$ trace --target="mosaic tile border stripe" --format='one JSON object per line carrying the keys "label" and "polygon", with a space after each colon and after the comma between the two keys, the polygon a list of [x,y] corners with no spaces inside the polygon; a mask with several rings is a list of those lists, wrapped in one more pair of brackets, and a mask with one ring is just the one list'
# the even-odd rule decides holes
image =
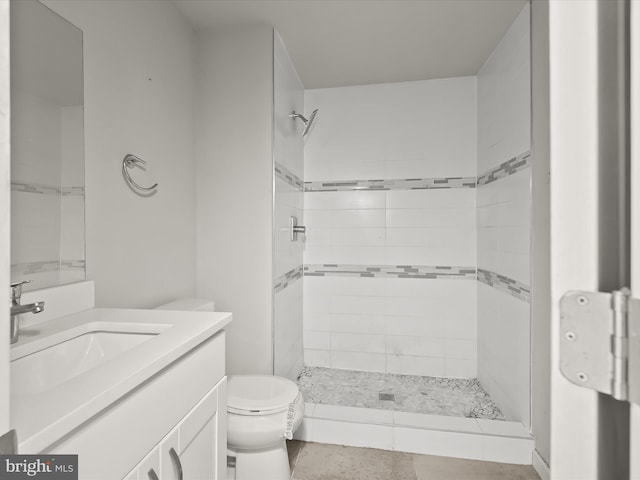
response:
{"label": "mosaic tile border stripe", "polygon": [[274,293],[278,293],[284,290],[290,285],[299,279],[303,278],[303,266],[301,265],[287,272],[279,277],[275,279]]}
{"label": "mosaic tile border stripe", "polygon": [[477,182],[477,186],[485,185],[496,181],[500,179],[514,174],[531,166],[531,154],[529,150],[503,163],[498,167],[488,170],[478,177]]}
{"label": "mosaic tile border stripe", "polygon": [[61,192],[63,196],[84,196],[85,194],[85,187],[83,186],[72,186],[68,187],[62,187]]}
{"label": "mosaic tile border stripe", "polygon": [[84,269],[86,266],[86,261],[77,259],[73,260],[63,260],[65,259],[61,260],[61,267],[64,269],[75,269],[80,268]]}
{"label": "mosaic tile border stripe", "polygon": [[344,191],[367,190],[406,190],[429,189],[458,188],[476,188],[476,177],[444,177],[442,178],[428,178],[364,180],[326,181],[319,181],[305,182],[304,185],[305,192],[327,192]]}
{"label": "mosaic tile border stripe", "polygon": [[274,169],[276,177],[282,180],[295,188],[299,190],[304,190],[304,181],[295,174],[288,169],[283,165],[277,162],[274,162]]}
{"label": "mosaic tile border stripe", "polygon": [[309,264],[304,266],[304,276],[341,276],[371,278],[397,278],[420,279],[457,279],[476,280],[476,267],[447,266],[428,266],[406,265],[359,265],[337,264]]}
{"label": "mosaic tile border stripe", "polygon": [[11,182],[11,190],[17,192],[31,193],[47,195],[60,195],[61,193],[60,188],[54,186],[48,185],[30,183],[16,182]]}
{"label": "mosaic tile border stripe", "polygon": [[478,277],[478,281],[510,295],[527,303],[530,303],[530,287],[523,283],[497,273],[479,268],[477,276]]}
{"label": "mosaic tile border stripe", "polygon": [[11,273],[19,275],[28,275],[48,272],[60,270],[83,269],[86,267],[86,260],[73,259],[75,260],[57,260],[47,261],[29,262],[13,264],[11,266]]}
{"label": "mosaic tile border stripe", "polygon": [[11,190],[15,192],[31,193],[47,195],[79,196],[85,195],[85,186],[58,187],[50,185],[20,182],[11,182]]}

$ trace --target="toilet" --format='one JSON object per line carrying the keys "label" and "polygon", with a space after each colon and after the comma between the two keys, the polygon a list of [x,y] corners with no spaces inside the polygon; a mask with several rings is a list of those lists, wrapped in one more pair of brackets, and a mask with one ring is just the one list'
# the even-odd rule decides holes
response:
{"label": "toilet", "polygon": [[295,383],[285,378],[268,375],[234,375],[228,377],[227,427],[228,431],[227,443],[229,456],[235,459],[235,480],[290,480],[290,471],[286,445],[286,439],[290,439],[302,421],[304,410],[304,400]]}
{"label": "toilet", "polygon": [[[236,468],[228,469],[228,480],[289,480],[291,475],[286,445],[286,440],[291,438],[301,423],[304,415],[304,400],[297,386],[293,381],[280,377],[268,375],[233,375],[228,377],[227,388],[227,455]],[[157,309],[191,311],[214,311],[214,303],[209,300],[190,298],[177,300],[157,307]]]}

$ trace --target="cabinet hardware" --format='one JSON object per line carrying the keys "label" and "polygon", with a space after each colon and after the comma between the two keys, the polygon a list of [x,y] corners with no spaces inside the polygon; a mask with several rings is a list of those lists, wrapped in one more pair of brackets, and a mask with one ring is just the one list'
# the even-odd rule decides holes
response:
{"label": "cabinet hardware", "polygon": [[172,447],[169,451],[169,453],[176,468],[178,475],[178,480],[183,480],[183,470],[180,458],[175,449]]}

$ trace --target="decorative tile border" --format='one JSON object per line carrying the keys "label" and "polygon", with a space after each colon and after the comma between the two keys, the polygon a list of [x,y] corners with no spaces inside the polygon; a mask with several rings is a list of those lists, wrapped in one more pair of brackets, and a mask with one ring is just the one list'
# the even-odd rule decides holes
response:
{"label": "decorative tile border", "polygon": [[295,174],[288,169],[283,165],[275,161],[274,165],[274,169],[276,177],[279,178],[290,185],[299,190],[304,190],[304,181]]}
{"label": "decorative tile border", "polygon": [[290,270],[280,277],[276,278],[274,288],[274,293],[280,292],[299,279],[303,277],[303,266],[301,265],[294,269]]}
{"label": "decorative tile border", "polygon": [[521,282],[515,280],[488,270],[478,269],[477,277],[479,282],[483,283],[505,293],[509,294],[525,302],[530,303],[530,287]]}
{"label": "decorative tile border", "polygon": [[420,279],[461,279],[476,280],[476,267],[444,266],[389,265],[357,265],[335,264],[304,265],[304,276],[343,276],[371,278],[397,278]]}
{"label": "decorative tile border", "polygon": [[29,275],[54,271],[60,270],[83,269],[86,267],[86,261],[77,259],[75,260],[59,260],[45,261],[31,262],[12,264],[11,267],[11,273],[15,275],[23,275],[27,276]]}
{"label": "decorative tile border", "polygon": [[62,269],[68,270],[69,269],[84,269],[86,266],[86,261],[77,259],[78,260],[63,260],[65,259],[61,260],[61,265]]}
{"label": "decorative tile border", "polygon": [[11,190],[15,192],[33,193],[37,194],[50,195],[60,195],[61,193],[60,188],[55,186],[31,183],[17,182],[11,181]]}
{"label": "decorative tile border", "polygon": [[443,266],[390,265],[359,265],[337,264],[306,264],[304,268],[304,276],[314,277],[335,276],[342,276],[362,278],[398,278],[421,279],[458,279],[477,280],[526,302],[530,304],[530,287],[523,283],[497,273],[482,269],[476,271],[475,267]]}
{"label": "decorative tile border", "polygon": [[318,181],[304,182],[284,166],[276,162],[274,169],[277,177],[299,189],[303,186],[305,192],[327,192],[365,190],[404,190],[427,189],[458,188],[473,188],[491,183],[530,167],[531,163],[531,152],[527,151],[503,163],[498,167],[490,169],[478,177],[451,177],[429,178],[391,179]]}
{"label": "decorative tile border", "polygon": [[366,190],[404,190],[427,189],[460,188],[475,188],[476,184],[476,177],[448,177],[444,178],[430,178],[363,180],[327,181],[316,181],[304,183],[305,192],[326,192],[343,191]]}
{"label": "decorative tile border", "polygon": [[83,186],[70,186],[68,187],[62,187],[61,192],[63,197],[64,196],[84,196],[85,194],[85,187]]}
{"label": "decorative tile border", "polygon": [[51,195],[76,196],[83,196],[85,193],[85,186],[80,186],[58,187],[56,186],[32,183],[18,182],[11,182],[11,190],[15,192],[32,193],[36,194]]}
{"label": "decorative tile border", "polygon": [[530,167],[531,163],[531,154],[529,150],[503,163],[498,167],[488,170],[478,177],[477,184],[479,186],[488,184],[513,174]]}

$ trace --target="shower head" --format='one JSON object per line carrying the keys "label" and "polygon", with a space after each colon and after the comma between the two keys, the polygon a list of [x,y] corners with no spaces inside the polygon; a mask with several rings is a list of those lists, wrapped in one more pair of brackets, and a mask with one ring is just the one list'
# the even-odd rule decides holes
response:
{"label": "shower head", "polygon": [[309,119],[305,118],[302,114],[297,113],[296,114],[295,109],[289,117],[294,118],[300,118],[303,122],[305,126],[304,131],[303,129],[302,135],[305,136],[309,131],[318,112],[318,109],[315,109],[310,116]]}
{"label": "shower head", "polygon": [[312,113],[309,118],[305,123],[305,127],[302,134],[304,136],[308,133],[313,123],[318,112],[318,109],[315,109]]}

